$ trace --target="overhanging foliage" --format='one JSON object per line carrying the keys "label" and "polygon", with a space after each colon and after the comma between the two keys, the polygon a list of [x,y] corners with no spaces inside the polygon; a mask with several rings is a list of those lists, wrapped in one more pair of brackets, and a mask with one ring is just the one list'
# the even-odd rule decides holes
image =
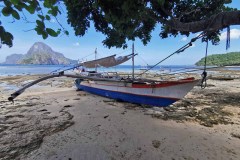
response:
{"label": "overhanging foliage", "polygon": [[[225,5],[231,3],[231,0],[173,0],[169,1],[165,0],[92,0],[64,0],[60,2],[59,0],[45,0],[40,2],[29,0],[20,1],[16,0],[0,0],[1,4],[1,12],[3,16],[14,18],[16,20],[21,20],[20,15],[23,10],[38,16],[36,23],[35,31],[45,39],[49,36],[57,37],[60,33],[69,34],[59,23],[60,28],[55,30],[46,26],[45,22],[50,20],[50,17],[56,17],[60,14],[59,5],[64,4],[66,6],[67,14],[67,22],[73,27],[76,36],[84,36],[89,28],[92,21],[96,30],[97,31],[103,33],[107,38],[103,40],[103,44],[110,48],[111,47],[127,47],[126,41],[139,38],[145,46],[151,39],[151,32],[157,27],[161,28],[159,35],[162,38],[166,38],[170,36],[175,36],[179,34],[188,36],[191,33],[203,31],[208,32],[202,41],[211,40],[213,44],[218,44],[219,40],[220,31],[225,28],[231,25],[240,25],[240,11],[236,9],[225,7]],[[1,43],[11,47],[12,45],[13,36],[4,29],[0,22],[0,33]],[[47,13],[43,15],[42,8],[46,9]]]}

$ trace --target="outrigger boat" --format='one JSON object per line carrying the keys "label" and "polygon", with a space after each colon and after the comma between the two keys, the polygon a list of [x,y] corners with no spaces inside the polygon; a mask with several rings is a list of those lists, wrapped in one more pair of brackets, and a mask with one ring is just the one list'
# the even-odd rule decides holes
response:
{"label": "outrigger boat", "polygon": [[121,80],[112,80],[108,79],[108,80],[103,79],[93,80],[87,80],[78,78],[75,82],[78,89],[102,96],[118,100],[123,101],[139,104],[144,104],[148,105],[165,107],[183,98],[199,81],[192,78],[184,79],[176,81],[159,81],[129,80],[125,79]]}
{"label": "outrigger boat", "polygon": [[134,72],[134,56],[136,55],[134,52],[134,44],[132,50],[132,54],[116,58],[115,55],[91,61],[85,62],[80,63],[72,68],[71,69],[80,67],[93,68],[97,68],[98,66],[109,67],[115,66],[123,63],[132,58],[132,76],[124,77],[117,74],[109,73],[107,74],[95,72],[97,71],[82,72],[78,74],[66,74],[62,71],[39,79],[25,86],[12,94],[8,99],[12,101],[26,89],[33,85],[42,81],[50,78],[64,76],[69,77],[76,78],[75,83],[78,90],[82,90],[94,94],[118,100],[132,103],[150,105],[155,106],[166,107],[175,102],[183,98],[199,81],[191,77],[191,78],[177,80],[171,81],[159,81],[135,77]]}

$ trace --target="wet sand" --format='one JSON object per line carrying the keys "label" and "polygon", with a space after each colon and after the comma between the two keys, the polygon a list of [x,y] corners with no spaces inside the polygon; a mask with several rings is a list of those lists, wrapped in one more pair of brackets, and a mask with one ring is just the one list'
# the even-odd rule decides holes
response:
{"label": "wet sand", "polygon": [[[87,93],[82,91],[75,91],[73,84],[73,79],[57,78],[43,82],[37,86],[27,90],[15,100],[14,104],[7,101],[7,97],[11,94],[15,86],[20,86],[23,81],[26,83],[42,75],[26,76],[0,77],[0,159],[34,159],[38,160],[49,159],[84,159],[177,159],[186,159],[190,160],[195,159],[240,159],[240,77],[237,71],[233,80],[208,79],[207,88],[203,89],[197,86],[182,100],[167,108],[163,108],[144,106],[116,101]],[[221,76],[215,75],[221,78],[222,74],[230,74],[232,77],[232,72],[222,71]],[[9,89],[6,85],[11,86]]]}

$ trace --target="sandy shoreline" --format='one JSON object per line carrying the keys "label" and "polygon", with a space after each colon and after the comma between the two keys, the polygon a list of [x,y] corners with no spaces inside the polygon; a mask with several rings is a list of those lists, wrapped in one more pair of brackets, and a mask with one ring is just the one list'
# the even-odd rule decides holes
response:
{"label": "sandy shoreline", "polygon": [[[14,104],[7,102],[7,97],[15,88],[6,88],[6,84],[15,86],[36,78],[41,75],[31,76],[22,76],[0,77],[0,99],[0,159],[74,159],[182,159],[240,159],[240,85],[239,72],[237,72],[233,80],[208,80],[208,87],[203,90],[197,86],[182,100],[168,108],[149,108],[128,103],[119,102],[80,91],[76,92],[73,86],[73,79],[56,78],[52,81],[46,81],[31,89],[17,98]],[[227,71],[220,74],[226,74]]]}

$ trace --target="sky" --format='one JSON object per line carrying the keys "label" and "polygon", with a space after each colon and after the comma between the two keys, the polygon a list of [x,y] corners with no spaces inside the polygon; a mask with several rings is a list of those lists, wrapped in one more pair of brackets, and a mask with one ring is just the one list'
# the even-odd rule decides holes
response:
{"label": "sky", "polygon": [[[14,36],[13,47],[10,48],[4,44],[0,50],[0,63],[5,61],[6,56],[16,53],[19,54],[25,54],[35,42],[43,42],[51,47],[54,51],[62,53],[68,58],[77,60],[80,59],[89,60],[94,59],[94,52],[97,47],[98,58],[108,56],[114,54],[119,54],[119,56],[130,54],[132,41],[128,41],[128,48],[124,50],[123,49],[115,48],[108,49],[107,47],[103,46],[102,42],[106,37],[102,34],[95,31],[94,27],[91,27],[83,37],[78,37],[74,35],[74,32],[71,26],[66,23],[66,11],[63,10],[61,15],[58,19],[61,24],[70,32],[69,36],[63,35],[56,37],[50,37],[45,40],[33,30],[35,23],[27,23],[23,20],[12,22],[12,18],[0,15],[0,21],[7,31],[12,33]],[[145,46],[138,40],[134,41],[135,47],[135,52],[139,54],[135,58],[135,64],[140,65],[154,65],[189,42],[194,37],[200,33],[192,34],[188,37],[184,36],[170,37],[166,39],[159,38],[160,28],[159,24],[152,33],[152,40]],[[192,46],[180,54],[176,54],[162,63],[162,65],[193,65],[205,55],[206,43],[201,43],[201,40],[197,40]],[[214,54],[220,54],[229,52],[240,51],[240,25],[231,26],[231,47],[226,52],[226,30],[223,30],[220,38],[221,40],[219,45],[214,46],[209,43],[208,52],[209,55]],[[240,9],[240,0],[233,0],[229,6]],[[59,27],[54,18],[52,18],[48,26],[55,28],[59,28]],[[34,21],[37,19],[30,15],[26,15],[29,21]],[[129,65],[132,61],[129,61],[123,64]]]}

